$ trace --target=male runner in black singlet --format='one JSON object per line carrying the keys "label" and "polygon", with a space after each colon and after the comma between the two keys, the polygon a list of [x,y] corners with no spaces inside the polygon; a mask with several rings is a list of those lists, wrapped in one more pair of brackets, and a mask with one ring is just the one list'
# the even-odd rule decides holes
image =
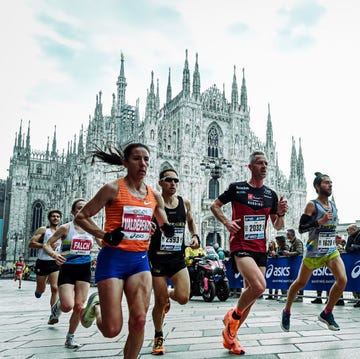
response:
{"label": "male runner in black singlet", "polygon": [[[256,151],[251,154],[248,167],[252,173],[249,181],[238,182],[230,184],[229,188],[212,203],[211,209],[216,218],[230,231],[230,250],[234,265],[241,274],[244,280],[244,288],[235,308],[228,311],[224,318],[225,329],[223,331],[223,346],[234,354],[244,354],[245,350],[237,340],[237,331],[246,318],[254,302],[266,289],[265,271],[267,258],[266,237],[266,228],[269,216],[276,230],[282,229],[284,225],[284,216],[287,210],[287,201],[281,197],[279,201],[275,192],[263,184],[267,171],[268,163],[264,153],[260,151]],[[230,202],[232,206],[232,220],[228,219],[223,213],[222,206]]]}
{"label": "male runner in black singlet", "polygon": [[[163,334],[162,327],[163,327],[164,315],[170,310],[170,298],[181,304],[185,304],[188,302],[190,293],[190,280],[184,257],[185,244],[184,243],[186,222],[192,236],[196,234],[196,227],[191,212],[190,202],[186,199],[176,194],[179,180],[177,173],[174,169],[167,169],[160,172],[159,181],[165,205],[165,209],[169,223],[175,227],[175,235],[171,238],[165,237],[161,232],[158,225],[156,230],[150,241],[149,256],[155,300],[154,306],[152,314],[155,330],[155,335],[152,354],[157,355],[165,353]],[[167,278],[169,278],[173,285],[173,289],[168,290]]]}

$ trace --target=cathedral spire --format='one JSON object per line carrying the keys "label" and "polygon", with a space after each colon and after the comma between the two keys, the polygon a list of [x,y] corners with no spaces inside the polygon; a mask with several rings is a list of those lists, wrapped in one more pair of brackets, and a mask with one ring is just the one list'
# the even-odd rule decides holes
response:
{"label": "cathedral spire", "polygon": [[54,127],[54,132],[52,144],[52,150],[51,155],[54,156],[55,156],[57,152],[57,148],[56,133],[56,124]]}
{"label": "cathedral spire", "polygon": [[245,72],[244,68],[242,69],[243,73],[242,83],[241,90],[241,98],[240,106],[245,112],[247,109],[247,91],[245,77]]}
{"label": "cathedral spire", "polygon": [[77,144],[76,139],[76,134],[74,134],[74,138],[73,149],[72,154],[74,154],[75,156],[76,152],[76,142]]}
{"label": "cathedral spire", "polygon": [[193,97],[195,100],[199,100],[200,98],[200,76],[198,62],[198,53],[196,53],[196,57],[195,68],[193,76]]}
{"label": "cathedral spire", "polygon": [[297,178],[297,157],[296,153],[295,142],[294,137],[292,137],[292,142],[291,159],[290,177],[290,180]]}
{"label": "cathedral spire", "polygon": [[273,145],[273,133],[271,117],[270,108],[270,104],[268,104],[268,115],[267,122],[266,139],[266,146],[267,148]]}
{"label": "cathedral spire", "polygon": [[171,101],[172,97],[171,79],[171,70],[169,66],[168,80],[167,91],[166,99],[166,103],[169,103]]}
{"label": "cathedral spire", "polygon": [[156,99],[156,106],[157,112],[160,108],[160,102],[159,87],[159,79],[157,79],[157,84]]}
{"label": "cathedral spire", "polygon": [[47,138],[47,142],[46,155],[46,159],[50,158],[49,157],[49,143],[50,139],[49,141],[49,135]]}
{"label": "cathedral spire", "polygon": [[299,150],[297,166],[297,175],[300,179],[304,179],[305,178],[304,173],[304,162],[302,153],[301,138],[299,138]]}
{"label": "cathedral spire", "polygon": [[188,60],[188,51],[186,48],[186,55],[184,67],[183,72],[182,88],[182,92],[184,97],[189,97],[190,95],[190,74]]}
{"label": "cathedral spire", "polygon": [[231,101],[231,108],[234,110],[236,110],[238,106],[238,88],[236,76],[236,67],[234,64],[234,71],[232,84]]}
{"label": "cathedral spire", "polygon": [[124,55],[125,54],[121,53],[121,60],[120,73],[116,84],[117,86],[117,107],[118,113],[120,113],[121,107],[125,104],[126,100],[126,88],[127,84],[124,72]]}
{"label": "cathedral spire", "polygon": [[155,95],[154,88],[154,73],[152,70],[151,75],[151,80],[150,89],[150,93],[151,95]]}
{"label": "cathedral spire", "polygon": [[19,131],[18,135],[17,146],[18,147],[20,148],[22,145],[22,119],[21,119]]}
{"label": "cathedral spire", "polygon": [[30,153],[30,120],[28,123],[28,127],[26,141],[26,150],[29,155]]}
{"label": "cathedral spire", "polygon": [[84,156],[84,152],[83,135],[83,125],[81,125],[81,128],[79,136],[78,151],[78,155],[82,156],[83,154]]}
{"label": "cathedral spire", "polygon": [[115,99],[115,95],[113,92],[112,97],[112,105],[111,112],[111,116],[113,119],[116,115],[116,108]]}
{"label": "cathedral spire", "polygon": [[152,70],[151,75],[151,79],[150,90],[147,94],[147,97],[145,113],[145,117],[151,119],[155,117],[157,111],[156,106],[156,98],[154,90],[154,73]]}

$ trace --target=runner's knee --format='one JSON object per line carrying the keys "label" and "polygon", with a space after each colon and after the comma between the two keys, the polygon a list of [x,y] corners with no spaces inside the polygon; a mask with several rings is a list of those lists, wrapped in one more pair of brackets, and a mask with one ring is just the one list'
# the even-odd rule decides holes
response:
{"label": "runner's knee", "polygon": [[131,332],[140,333],[144,331],[146,320],[146,314],[140,314],[136,315],[130,316],[129,321],[129,332]]}
{"label": "runner's knee", "polygon": [[188,303],[189,299],[189,293],[180,293],[176,292],[175,295],[176,301],[181,305],[186,305],[184,304]]}

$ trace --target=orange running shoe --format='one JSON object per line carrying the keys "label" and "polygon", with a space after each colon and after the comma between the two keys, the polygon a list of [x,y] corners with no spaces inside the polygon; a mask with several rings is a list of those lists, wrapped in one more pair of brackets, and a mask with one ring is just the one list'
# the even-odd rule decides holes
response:
{"label": "orange running shoe", "polygon": [[153,346],[151,354],[156,355],[161,355],[165,354],[165,349],[163,336],[158,336],[160,337],[155,337],[154,340]]}
{"label": "orange running shoe", "polygon": [[225,327],[222,333],[223,335],[224,343],[224,347],[228,349],[231,348],[233,344],[237,341],[237,332],[240,326],[240,320],[235,320],[232,316],[234,309],[230,309],[226,314],[224,317],[223,322],[225,326]]}
{"label": "orange running shoe", "polygon": [[232,344],[230,346],[228,343],[225,339],[224,337],[223,339],[223,344],[224,348],[225,348],[231,351],[231,353],[238,355],[242,355],[245,354],[245,350],[239,343],[236,338],[234,340]]}

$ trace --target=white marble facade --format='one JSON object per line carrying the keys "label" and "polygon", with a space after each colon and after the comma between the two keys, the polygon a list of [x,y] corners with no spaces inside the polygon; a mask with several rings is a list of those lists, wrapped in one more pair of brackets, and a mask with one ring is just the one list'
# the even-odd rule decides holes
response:
{"label": "white marble facade", "polygon": [[[35,253],[29,250],[27,245],[35,228],[47,224],[47,212],[51,209],[61,209],[64,222],[70,219],[70,207],[73,199],[80,197],[90,199],[103,184],[121,175],[121,169],[100,163],[91,164],[90,152],[96,146],[103,148],[107,145],[119,145],[131,142],[142,142],[150,148],[151,162],[147,182],[157,188],[158,173],[164,168],[171,166],[177,170],[180,179],[179,193],[191,200],[193,215],[203,244],[213,242],[213,232],[224,248],[228,248],[228,235],[223,226],[216,222],[209,209],[214,197],[226,189],[230,182],[250,178],[247,166],[250,153],[255,150],[263,150],[268,158],[270,170],[265,183],[289,200],[289,212],[286,218],[286,228],[297,227],[298,221],[306,202],[306,183],[304,173],[304,163],[300,141],[297,150],[294,138],[289,154],[290,175],[288,179],[279,168],[269,105],[268,117],[263,121],[266,128],[266,141],[262,143],[251,129],[251,125],[244,69],[239,90],[237,80],[237,72],[235,66],[232,82],[231,99],[226,98],[225,92],[214,85],[207,89],[201,90],[199,63],[196,54],[194,70],[191,77],[187,51],[186,53],[183,74],[182,91],[172,96],[171,74],[169,70],[165,104],[160,107],[159,82],[155,86],[153,72],[148,92],[144,119],[140,118],[138,103],[133,106],[126,103],[126,91],[125,62],[122,58],[111,109],[103,110],[101,91],[97,96],[94,114],[89,121],[69,143],[67,150],[59,152],[56,141],[56,128],[46,150],[42,151],[32,149],[30,121],[24,134],[22,122],[15,138],[13,155],[10,161],[9,176],[6,182],[5,229],[6,261],[13,261],[15,247],[18,255],[23,255],[28,263],[35,260]],[[104,220],[102,212],[95,220],[101,226]],[[211,170],[202,169],[212,163],[216,166]],[[274,230],[269,228],[269,236],[274,236]],[[231,208],[227,205],[225,209],[229,215]]]}

